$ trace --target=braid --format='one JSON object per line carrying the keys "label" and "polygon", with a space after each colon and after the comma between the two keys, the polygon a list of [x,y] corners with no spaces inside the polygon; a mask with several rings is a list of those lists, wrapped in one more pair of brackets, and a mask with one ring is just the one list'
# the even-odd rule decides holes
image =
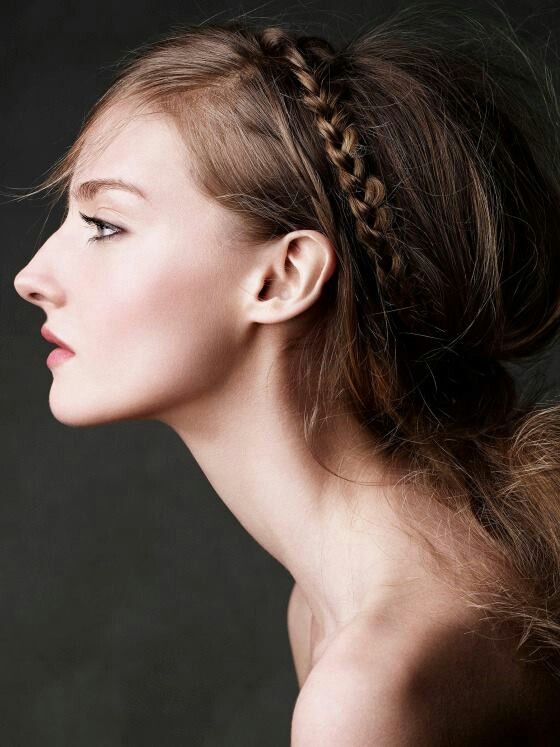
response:
{"label": "braid", "polygon": [[[323,74],[337,57],[337,53],[326,40],[305,35],[295,40],[284,30],[278,27],[268,27],[259,34],[258,41],[265,54],[269,57],[287,62],[304,90],[302,101],[315,114],[318,130],[323,139],[328,157],[334,166],[338,183],[347,200],[355,220],[357,239],[375,254],[377,276],[382,288],[385,284],[389,274],[394,279],[401,271],[399,254],[384,252],[388,248],[387,233],[392,221],[392,211],[383,203],[386,192],[383,182],[376,175],[367,175],[365,165],[359,153],[359,134],[348,106],[342,100],[344,86],[331,75],[326,86],[322,85]],[[301,50],[305,50],[319,60],[319,64],[311,68]]]}

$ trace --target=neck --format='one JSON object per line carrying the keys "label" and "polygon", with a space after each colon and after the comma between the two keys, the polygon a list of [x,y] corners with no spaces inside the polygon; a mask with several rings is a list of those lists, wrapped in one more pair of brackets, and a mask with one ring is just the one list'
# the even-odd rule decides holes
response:
{"label": "neck", "polygon": [[[187,446],[216,492],[245,528],[261,546],[286,568],[302,591],[310,607],[321,637],[330,637],[358,615],[382,604],[392,604],[396,597],[410,599],[419,591],[423,577],[419,546],[412,543],[399,515],[403,492],[387,480],[387,473],[364,446],[364,437],[357,424],[350,419],[340,419],[329,429],[330,443],[329,453],[337,455],[335,463],[328,466],[347,480],[332,475],[315,461],[304,442],[299,425],[280,400],[280,390],[270,373],[273,361],[263,355],[259,363],[252,359],[250,373],[240,370],[216,391],[167,411],[157,418],[171,426]],[[427,512],[425,502],[418,501],[417,512]],[[414,504],[407,494],[407,510]]]}

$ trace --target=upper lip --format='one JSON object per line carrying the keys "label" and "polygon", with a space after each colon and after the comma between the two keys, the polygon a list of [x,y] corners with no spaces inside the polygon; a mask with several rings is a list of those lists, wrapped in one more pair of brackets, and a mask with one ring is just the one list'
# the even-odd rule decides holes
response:
{"label": "upper lip", "polygon": [[71,352],[74,352],[68,345],[55,335],[44,325],[41,329],[41,335],[48,341],[54,343],[60,347],[66,349]]}

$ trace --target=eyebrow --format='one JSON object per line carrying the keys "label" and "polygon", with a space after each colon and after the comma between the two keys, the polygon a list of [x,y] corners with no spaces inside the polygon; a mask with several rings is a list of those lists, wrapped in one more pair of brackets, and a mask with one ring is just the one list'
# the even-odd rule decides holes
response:
{"label": "eyebrow", "polygon": [[86,181],[71,190],[70,194],[76,201],[83,202],[91,201],[97,195],[102,191],[112,189],[117,190],[126,191],[148,201],[146,194],[138,187],[130,183],[128,183],[120,179],[105,178],[103,179],[94,179]]}

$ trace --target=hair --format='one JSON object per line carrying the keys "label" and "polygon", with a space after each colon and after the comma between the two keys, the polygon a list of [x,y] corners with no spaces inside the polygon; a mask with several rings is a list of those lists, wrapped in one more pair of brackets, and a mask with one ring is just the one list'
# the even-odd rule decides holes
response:
{"label": "hair", "polygon": [[[473,573],[456,589],[470,605],[514,628],[519,656],[530,645],[555,677],[560,677],[560,404],[517,385],[508,366],[550,349],[560,327],[560,201],[556,130],[558,119],[555,71],[509,27],[473,11],[434,2],[419,2],[364,28],[340,46],[279,21],[262,28],[246,18],[179,26],[126,55],[111,86],[91,108],[75,141],[35,191],[66,192],[78,159],[98,120],[116,105],[155,107],[171,117],[186,145],[198,187],[232,212],[247,242],[259,242],[302,228],[319,230],[335,247],[337,265],[316,303],[305,314],[305,325],[284,348],[285,381],[296,401],[306,442],[313,449],[321,430],[336,411],[352,414],[375,443],[383,464],[406,466],[402,482],[451,508],[465,525],[463,556]],[[437,559],[437,542],[425,537]]]}

